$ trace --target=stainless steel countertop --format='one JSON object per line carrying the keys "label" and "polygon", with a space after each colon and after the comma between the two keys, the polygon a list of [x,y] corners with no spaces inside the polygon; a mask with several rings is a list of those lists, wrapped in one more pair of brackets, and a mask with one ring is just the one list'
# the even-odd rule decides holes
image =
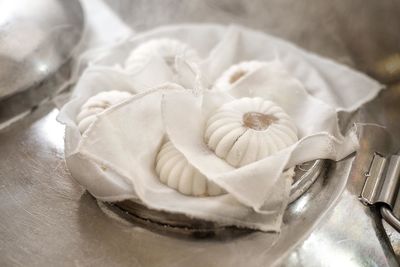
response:
{"label": "stainless steel countertop", "polygon": [[[0,266],[204,266],[268,266],[280,256],[282,266],[397,266],[396,255],[400,250],[400,236],[387,225],[383,225],[377,213],[361,204],[357,198],[360,191],[370,154],[376,146],[392,151],[399,141],[380,137],[379,133],[367,130],[363,132],[360,152],[332,166],[327,176],[318,180],[306,194],[290,207],[285,219],[296,223],[297,230],[281,235],[279,245],[267,250],[262,246],[271,237],[267,234],[257,233],[229,240],[199,240],[178,238],[160,234],[141,228],[121,219],[98,203],[75,182],[66,169],[63,156],[63,126],[54,120],[58,112],[50,102],[42,105],[18,123],[0,131]],[[400,33],[397,29],[400,24],[400,3],[393,1],[380,2],[372,1],[303,1],[255,1],[246,4],[240,1],[193,1],[189,2],[163,1],[123,1],[108,0],[126,22],[140,30],[167,23],[186,22],[234,22],[257,28],[294,42],[305,48],[375,75],[375,63],[384,57],[400,50]],[[395,137],[400,136],[400,86],[392,86],[371,103],[365,106],[357,116],[358,120],[385,124]],[[324,208],[321,204],[329,195],[330,188],[336,189],[335,178],[350,176],[345,190],[338,202],[319,222],[314,220]],[[376,76],[382,81],[393,81],[384,76]],[[385,227],[391,239],[385,233]]]}

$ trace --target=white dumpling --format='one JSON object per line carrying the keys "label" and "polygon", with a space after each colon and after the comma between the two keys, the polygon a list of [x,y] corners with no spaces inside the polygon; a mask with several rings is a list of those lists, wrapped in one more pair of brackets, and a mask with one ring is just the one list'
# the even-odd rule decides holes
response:
{"label": "white dumpling", "polygon": [[230,67],[225,71],[222,74],[216,81],[213,87],[219,90],[227,90],[231,88],[234,84],[243,78],[250,73],[256,70],[266,64],[265,62],[259,61],[243,61]]}
{"label": "white dumpling", "polygon": [[107,91],[101,92],[89,98],[82,106],[79,113],[76,118],[76,122],[81,133],[87,130],[90,125],[96,120],[98,114],[102,112],[112,106],[122,102],[132,96],[130,92],[113,90],[111,91]]}
{"label": "white dumpling", "polygon": [[226,193],[217,185],[209,180],[190,164],[181,152],[179,152],[171,142],[167,141],[162,146],[156,158],[156,171],[161,182],[183,194],[197,197],[204,196],[216,196]]}
{"label": "white dumpling", "polygon": [[163,58],[168,66],[173,67],[176,56],[181,57],[189,61],[198,61],[199,59],[197,52],[192,48],[188,45],[180,41],[174,39],[164,38],[156,39],[150,40],[140,45],[135,49],[131,53],[125,63],[125,67],[128,72],[134,73],[142,69],[146,65],[148,61],[152,56],[157,55]]}
{"label": "white dumpling", "polygon": [[218,156],[234,167],[240,167],[262,159],[279,151],[293,144],[298,140],[296,127],[292,120],[284,111],[284,110],[272,102],[261,98],[242,98],[228,103],[224,105],[211,115],[207,121],[205,133],[205,141],[210,149]]}

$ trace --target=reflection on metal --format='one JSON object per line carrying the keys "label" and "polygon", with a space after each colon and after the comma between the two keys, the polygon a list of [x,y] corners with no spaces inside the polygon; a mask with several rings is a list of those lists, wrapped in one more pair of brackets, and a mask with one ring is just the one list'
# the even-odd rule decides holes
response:
{"label": "reflection on metal", "polygon": [[[75,265],[130,266],[135,265],[158,266],[275,266],[277,260],[283,266],[397,266],[395,252],[400,256],[400,234],[387,228],[390,244],[381,223],[380,215],[364,205],[358,199],[375,150],[386,156],[385,150],[398,150],[400,142],[400,87],[385,89],[380,96],[363,108],[358,121],[384,125],[395,138],[392,142],[375,127],[366,128],[360,141],[360,149],[356,156],[330,165],[328,173],[319,177],[311,187],[296,201],[289,206],[284,216],[284,224],[278,240],[269,241],[270,235],[258,232],[225,242],[182,239],[153,233],[133,224],[121,223],[106,216],[98,206],[95,199],[88,194],[73,180],[65,167],[63,151],[63,136],[59,130],[49,134],[55,128],[63,128],[55,120],[56,111],[50,112],[54,107],[41,107],[14,126],[0,131],[0,235],[5,242],[0,242],[0,260],[3,266],[66,266]],[[105,0],[136,30],[149,29],[159,25],[183,22],[215,22],[224,23],[237,22],[271,33],[298,44],[307,49],[363,70],[372,68],[377,59],[389,56],[399,48],[400,1],[306,1],[249,1],[229,0],[185,1],[178,9],[167,1],[162,4],[158,1]],[[330,23],[326,28],[315,22],[328,18]],[[289,23],[275,24],[283,18]],[[64,0],[65,5],[74,1]],[[30,1],[31,5],[41,1]],[[362,37],[354,38],[355,33]],[[343,193],[344,182],[347,186]]]}
{"label": "reflection on metal", "polygon": [[379,205],[382,217],[393,227],[400,232],[400,221],[398,215],[393,212],[399,209],[395,204],[399,202],[398,198],[398,194],[400,183],[400,155],[392,155],[389,160],[379,154],[375,153],[371,163],[370,169],[366,175],[366,180],[360,196],[360,201],[367,205]]}
{"label": "reflection on metal", "polygon": [[145,205],[141,204],[137,201],[121,201],[123,202],[109,203],[105,203],[110,210],[125,219],[153,231],[171,236],[201,238],[208,238],[217,237],[221,239],[240,236],[244,234],[252,232],[252,230],[234,227],[235,226],[222,226],[209,221],[194,219],[182,214],[174,214],[166,212],[153,210],[146,207]]}
{"label": "reflection on metal", "polygon": [[379,197],[381,188],[384,181],[384,174],[386,163],[385,157],[378,155],[380,154],[375,154],[370,167],[369,171],[365,174],[366,178],[366,182],[361,193],[360,200],[365,204],[369,204],[371,205],[375,203]]}
{"label": "reflection on metal", "polygon": [[84,22],[82,10],[78,0],[42,0],[38,1],[24,0],[14,0],[10,1],[0,1],[0,99],[20,91],[27,89],[35,85],[53,73],[67,60],[78,43],[82,35]]}
{"label": "reflection on metal", "polygon": [[[125,201],[107,204],[113,211],[127,219],[135,222],[150,229],[160,232],[179,235],[198,237],[207,237],[216,236],[220,237],[235,236],[252,231],[233,227],[222,226],[212,222],[191,218],[182,214],[172,214],[167,212],[157,211],[148,208],[138,200],[129,200]],[[315,160],[296,166],[294,179],[291,190],[289,202],[292,203],[294,202],[305,193],[326,168],[326,164],[325,160]],[[305,203],[309,203],[304,197]]]}
{"label": "reflection on metal", "polygon": [[295,175],[290,194],[289,204],[295,201],[305,192],[306,192],[319,176],[326,166],[327,165],[326,160],[314,160],[316,161],[307,162],[297,166],[295,170],[296,175]]}
{"label": "reflection on metal", "polygon": [[382,216],[386,221],[387,222],[394,228],[399,232],[400,232],[400,222],[399,218],[394,215],[391,209],[387,208],[386,206],[382,206],[380,210]]}
{"label": "reflection on metal", "polygon": [[62,84],[68,80],[70,75],[70,65],[71,61],[68,61],[62,66],[52,75],[36,86],[29,88],[29,90],[22,91],[0,100],[0,130],[7,127],[17,122],[27,116],[36,108],[40,105],[52,100],[55,93],[55,89],[59,88],[61,84]]}
{"label": "reflection on metal", "polygon": [[393,208],[396,202],[396,200],[398,193],[400,182],[399,176],[400,172],[400,156],[398,155],[393,155],[395,156],[391,156],[388,168],[385,176],[385,180],[382,186],[382,188],[380,194],[379,201],[383,202],[387,204],[391,207]]}
{"label": "reflection on metal", "polygon": [[373,71],[375,76],[381,81],[383,81],[387,83],[392,83],[400,80],[400,53],[395,53],[388,56],[381,60],[376,63]]}

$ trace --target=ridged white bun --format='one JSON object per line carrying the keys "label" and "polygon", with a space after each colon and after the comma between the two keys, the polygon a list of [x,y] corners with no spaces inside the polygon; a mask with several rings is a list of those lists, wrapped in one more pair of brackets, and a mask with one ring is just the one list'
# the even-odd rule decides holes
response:
{"label": "ridged white bun", "polygon": [[216,196],[226,193],[217,185],[209,180],[192,166],[187,160],[182,153],[178,151],[170,141],[166,141],[162,146],[156,158],[156,171],[161,182],[183,194],[194,196]]}
{"label": "ridged white bun", "polygon": [[265,62],[259,61],[243,61],[230,67],[225,71],[222,74],[216,81],[214,85],[214,88],[221,90],[227,90],[231,88],[234,84],[243,78],[251,72],[256,70],[266,64]]}
{"label": "ridged white bun", "polygon": [[199,57],[196,51],[188,45],[180,41],[174,39],[164,38],[156,39],[150,40],[140,45],[135,49],[131,53],[125,63],[125,67],[128,72],[134,73],[138,71],[146,65],[148,61],[152,56],[157,55],[163,58],[168,66],[173,66],[175,61],[175,57],[179,56],[190,61],[198,61]]}
{"label": "ridged white bun", "polygon": [[210,149],[214,151],[217,156],[221,158],[234,167],[240,167],[264,158],[293,144],[298,140],[296,127],[289,116],[284,111],[284,110],[272,102],[261,98],[243,98],[227,103],[217,110],[214,114],[210,116],[206,124],[205,141]]}
{"label": "ridged white bun", "polygon": [[90,125],[94,122],[97,117],[97,115],[112,106],[122,102],[132,96],[130,92],[113,90],[111,91],[107,91],[101,92],[89,98],[82,106],[79,113],[76,118],[76,122],[81,133],[87,130]]}

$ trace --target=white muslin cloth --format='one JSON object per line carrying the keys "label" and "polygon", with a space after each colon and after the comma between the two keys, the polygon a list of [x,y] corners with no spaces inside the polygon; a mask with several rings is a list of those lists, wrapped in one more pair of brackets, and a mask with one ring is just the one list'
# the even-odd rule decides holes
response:
{"label": "white muslin cloth", "polygon": [[[305,51],[283,40],[239,26],[226,26],[203,24],[166,26],[135,36],[108,48],[86,69],[76,84],[72,98],[61,110],[59,120],[66,125],[65,146],[65,155],[68,167],[75,179],[84,186],[97,198],[104,201],[137,200],[152,208],[217,222],[223,225],[234,225],[266,231],[280,232],[283,214],[288,202],[292,178],[281,173],[297,164],[316,159],[340,160],[356,150],[359,143],[353,130],[343,136],[338,124],[337,111],[351,112],[377,95],[383,86],[364,75],[349,68]],[[219,106],[242,97],[259,97],[273,101],[292,117],[298,130],[299,141],[275,154],[240,168],[234,168],[215,155],[204,142],[204,128],[207,119]],[[155,158],[166,135],[169,139],[194,167],[228,193],[224,195],[211,197],[194,197],[183,195],[160,182],[155,171]],[[153,56],[139,73],[131,74],[124,69],[124,62],[132,50],[143,42],[155,38],[172,38],[182,41],[195,49],[203,60],[193,63],[177,57],[175,61],[175,72],[171,70],[160,57]],[[128,91],[134,94],[131,98],[101,113],[87,131],[81,134],[75,120],[81,106],[91,96],[99,92],[110,90]],[[227,90],[211,89],[219,76],[233,64],[249,60],[266,61],[264,65],[251,72]]]}

